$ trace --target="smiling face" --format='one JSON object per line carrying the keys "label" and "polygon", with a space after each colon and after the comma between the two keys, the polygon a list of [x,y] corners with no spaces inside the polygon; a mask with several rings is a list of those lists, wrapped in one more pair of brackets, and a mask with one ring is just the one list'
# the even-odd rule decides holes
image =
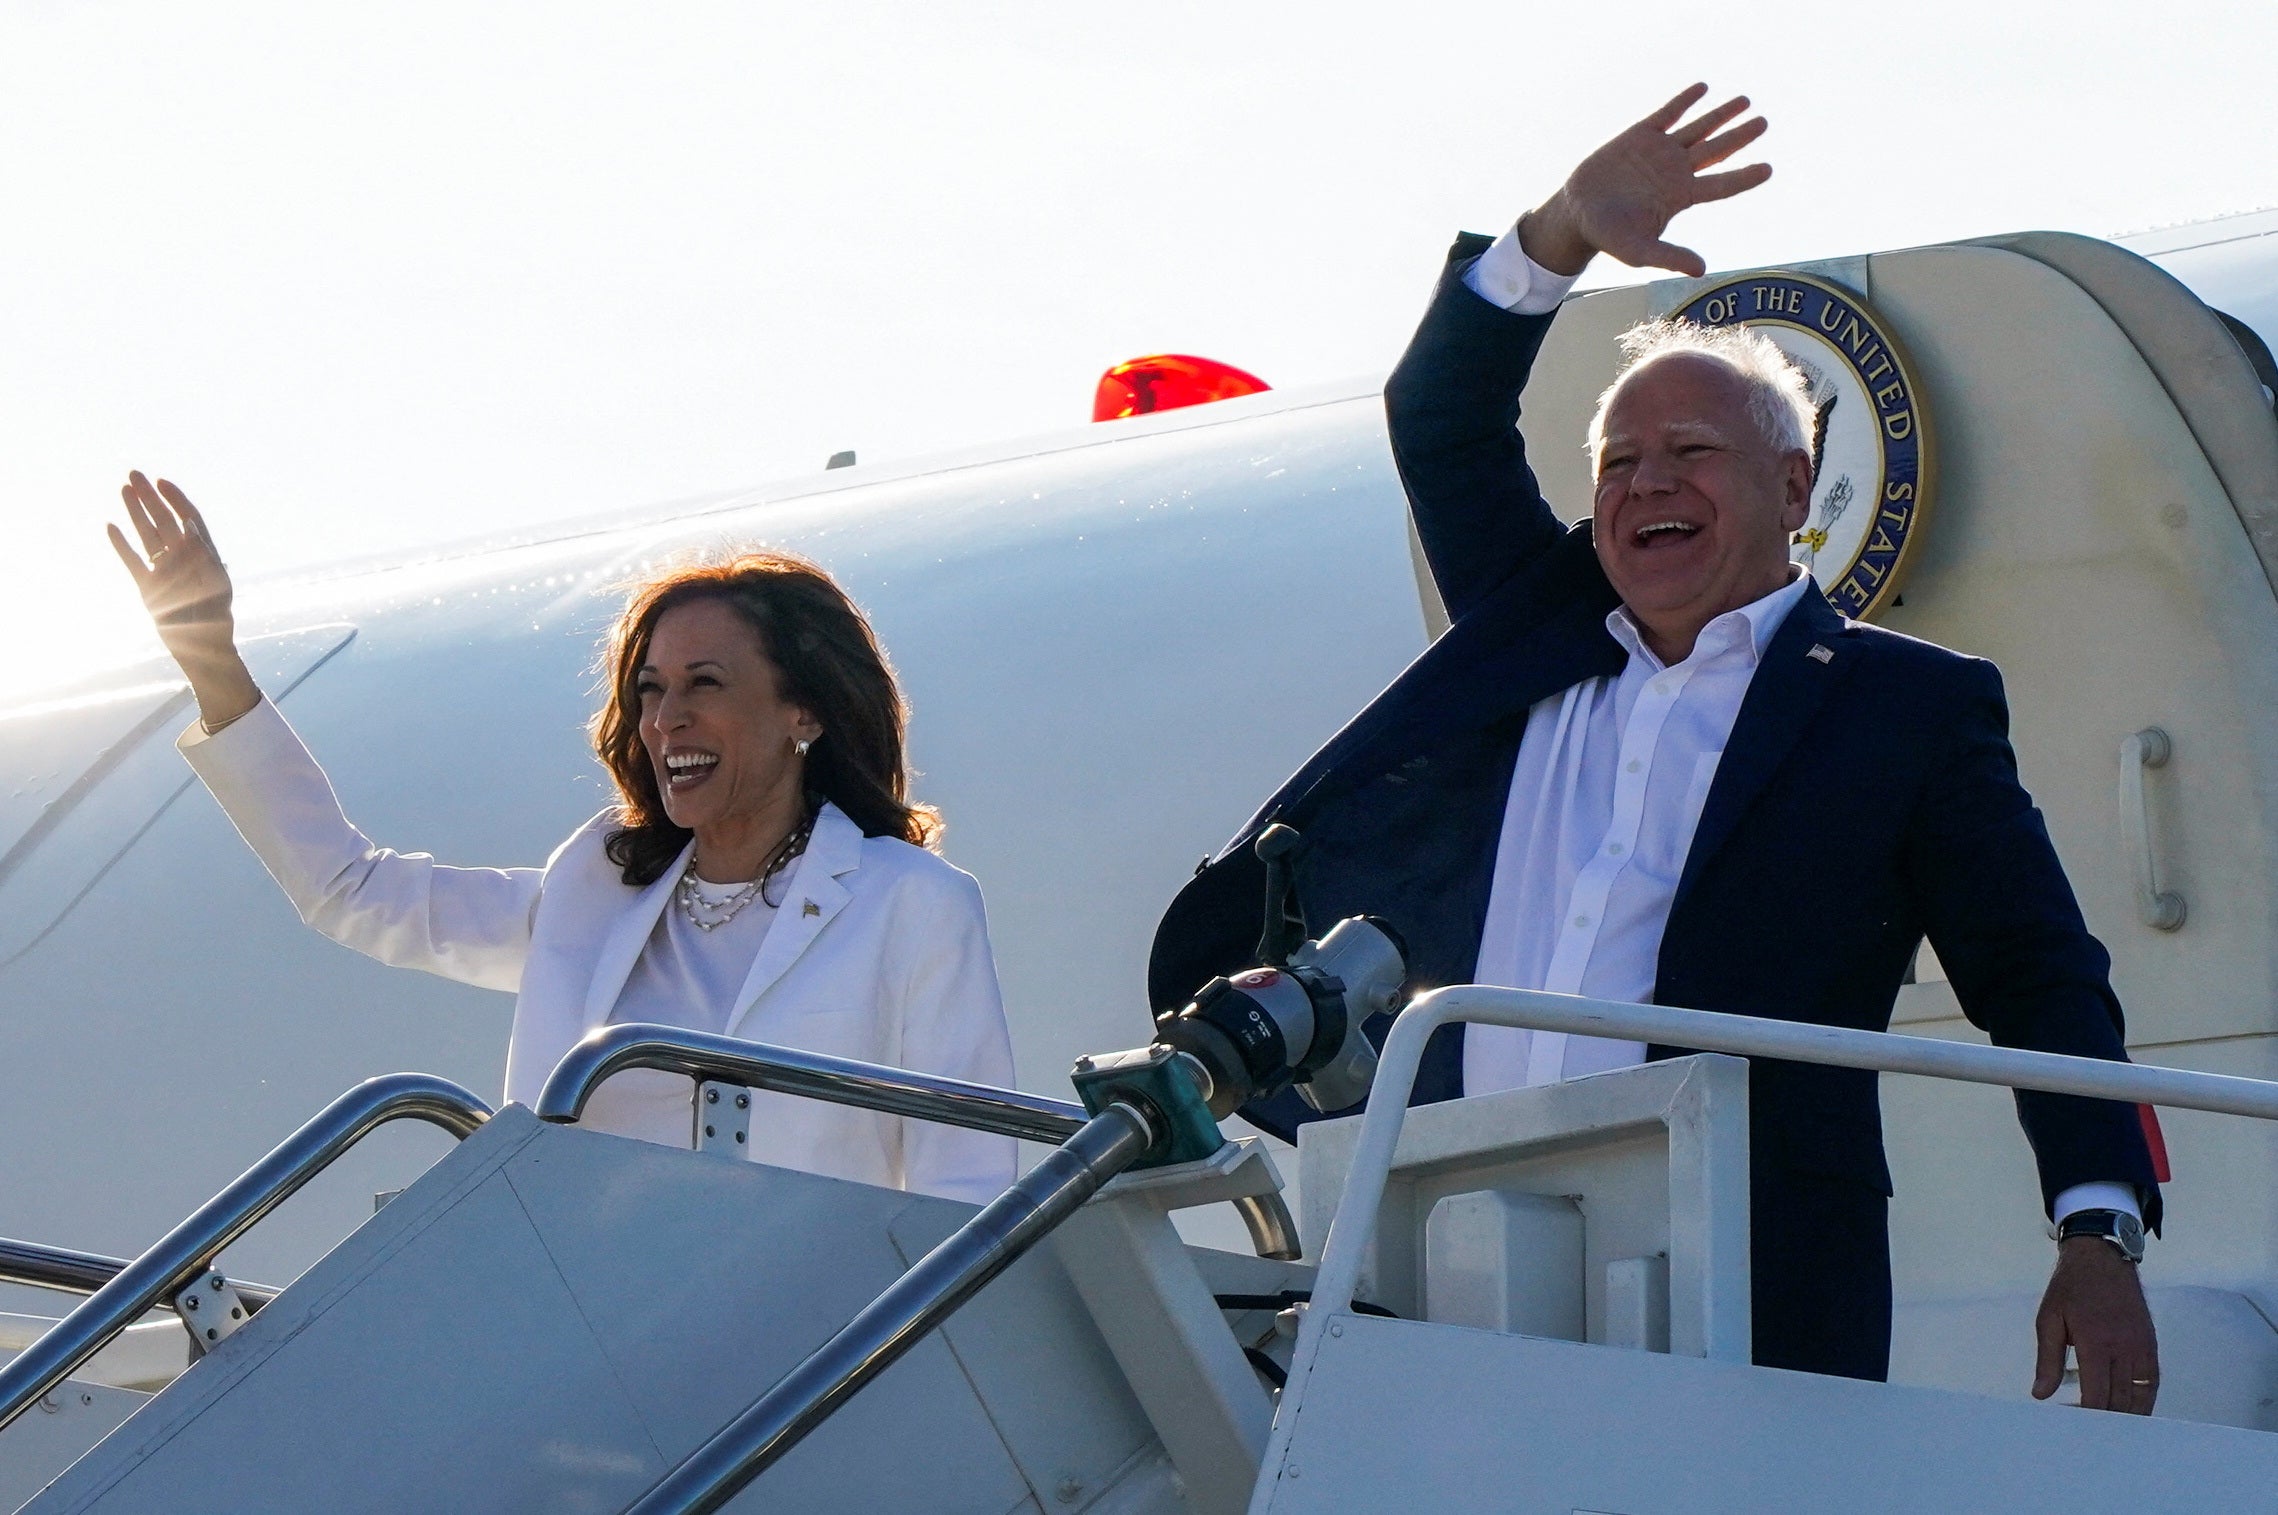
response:
{"label": "smiling face", "polygon": [[699,599],[673,606],[659,616],[635,680],[641,709],[639,727],[670,821],[696,833],[700,865],[706,877],[725,871],[724,883],[751,875],[733,872],[749,852],[764,855],[802,814],[804,759],[795,752],[794,742],[818,738],[822,729],[808,711],[782,698],[780,672],[750,624],[720,599]]}
{"label": "smiling face", "polygon": [[1647,361],[1625,377],[1607,410],[1598,457],[1593,521],[1596,551],[1610,582],[1665,662],[1686,657],[1700,629],[1717,616],[1761,598],[1789,581],[1789,539],[1809,518],[1811,467],[1807,453],[1776,450],[1750,415],[1745,382],[1723,361],[1697,353],[1677,352]]}

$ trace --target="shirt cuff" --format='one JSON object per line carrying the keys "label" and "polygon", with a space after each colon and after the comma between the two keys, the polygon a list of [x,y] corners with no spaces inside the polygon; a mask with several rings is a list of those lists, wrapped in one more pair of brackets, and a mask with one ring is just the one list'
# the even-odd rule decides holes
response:
{"label": "shirt cuff", "polygon": [[2141,1213],[2133,1186],[2116,1182],[2090,1182],[2071,1186],[2056,1195],[2052,1209],[2054,1221],[2059,1225],[2071,1215],[2085,1210],[2104,1209],[2119,1211],[2141,1222]]}
{"label": "shirt cuff", "polygon": [[201,718],[194,718],[189,726],[176,740],[177,749],[185,753],[213,738],[242,721],[269,702],[264,694],[248,710],[217,725],[210,725]]}
{"label": "shirt cuff", "polygon": [[1476,294],[1512,314],[1539,315],[1555,311],[1580,275],[1558,275],[1545,269],[1531,259],[1521,247],[1515,222],[1464,273],[1464,283]]}

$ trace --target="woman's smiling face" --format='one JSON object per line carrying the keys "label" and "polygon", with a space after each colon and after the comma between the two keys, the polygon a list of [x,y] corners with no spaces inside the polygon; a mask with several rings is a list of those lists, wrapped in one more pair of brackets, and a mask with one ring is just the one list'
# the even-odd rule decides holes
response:
{"label": "woman's smiling face", "polygon": [[822,734],[810,713],[782,697],[780,671],[766,652],[757,631],[723,600],[700,598],[674,606],[659,617],[635,681],[640,705],[640,730],[669,820],[698,834],[700,850],[707,831],[730,836],[783,815],[797,816],[805,764],[794,745]]}

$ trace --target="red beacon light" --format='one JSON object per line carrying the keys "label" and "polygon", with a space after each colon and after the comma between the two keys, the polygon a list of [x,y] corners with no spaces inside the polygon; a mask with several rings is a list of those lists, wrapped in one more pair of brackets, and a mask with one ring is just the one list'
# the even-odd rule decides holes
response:
{"label": "red beacon light", "polygon": [[1212,402],[1266,391],[1271,387],[1253,375],[1217,360],[1176,354],[1161,354],[1132,359],[1109,368],[1100,378],[1095,397],[1093,421],[1107,421]]}

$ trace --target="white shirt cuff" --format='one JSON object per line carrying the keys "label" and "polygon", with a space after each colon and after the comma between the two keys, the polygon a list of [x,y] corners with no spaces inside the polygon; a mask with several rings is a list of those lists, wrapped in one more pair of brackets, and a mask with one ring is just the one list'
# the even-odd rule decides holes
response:
{"label": "white shirt cuff", "polygon": [[186,753],[191,749],[219,735],[230,727],[237,724],[268,701],[265,695],[257,699],[255,705],[239,715],[217,725],[209,725],[201,718],[194,718],[189,726],[178,738],[176,744],[178,749]]}
{"label": "white shirt cuff", "polygon": [[1521,247],[1515,222],[1464,273],[1466,286],[1491,303],[1514,314],[1537,315],[1554,312],[1580,275],[1558,275],[1535,263]]}
{"label": "white shirt cuff", "polygon": [[2057,1194],[2052,1208],[2054,1220],[2060,1226],[2068,1216],[2085,1210],[2104,1209],[2122,1212],[2141,1222],[2141,1215],[2133,1186],[2115,1182],[2089,1182],[2072,1186]]}

